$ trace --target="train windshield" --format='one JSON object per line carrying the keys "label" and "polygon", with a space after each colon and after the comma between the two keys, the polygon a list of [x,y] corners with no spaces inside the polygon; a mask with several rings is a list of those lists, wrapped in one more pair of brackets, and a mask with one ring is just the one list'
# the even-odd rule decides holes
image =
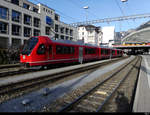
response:
{"label": "train windshield", "polygon": [[38,42],[38,38],[37,37],[33,37],[31,38],[25,43],[21,53],[24,55],[29,55],[37,43]]}

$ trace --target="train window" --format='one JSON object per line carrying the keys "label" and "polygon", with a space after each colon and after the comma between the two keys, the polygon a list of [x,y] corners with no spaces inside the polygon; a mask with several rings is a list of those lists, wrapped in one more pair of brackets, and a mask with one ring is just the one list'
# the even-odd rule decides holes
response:
{"label": "train window", "polygon": [[104,53],[106,56],[106,49],[104,49]]}
{"label": "train window", "polygon": [[105,51],[106,56],[108,51],[106,48]]}
{"label": "train window", "polygon": [[87,54],[87,48],[85,48],[85,54]]}
{"label": "train window", "polygon": [[38,41],[38,38],[36,37],[32,37],[28,40],[27,41],[25,44],[21,53],[24,55],[27,54],[25,55],[29,55],[31,53],[33,49],[36,45]]}
{"label": "train window", "polygon": [[92,49],[92,53],[95,54],[96,54],[96,49]]}
{"label": "train window", "polygon": [[63,48],[64,52],[62,53],[66,54],[69,54],[70,52],[69,51],[70,47],[64,46]]}
{"label": "train window", "polygon": [[37,50],[37,54],[42,55],[40,54],[45,54],[46,50],[46,48],[44,44],[40,44]]}
{"label": "train window", "polygon": [[74,54],[75,50],[75,48],[70,46],[63,46],[57,45],[56,48],[56,54]]}
{"label": "train window", "polygon": [[63,54],[63,46],[57,45],[56,48],[56,54]]}
{"label": "train window", "polygon": [[108,56],[109,52],[109,49],[106,49],[106,53]]}
{"label": "train window", "polygon": [[108,48],[108,54],[110,54],[110,50]]}
{"label": "train window", "polygon": [[49,46],[49,54],[52,54],[52,46]]}
{"label": "train window", "polygon": [[73,47],[71,47],[71,54],[74,54],[75,50],[75,48]]}
{"label": "train window", "polygon": [[101,54],[104,54],[104,49],[101,49]]}
{"label": "train window", "polygon": [[96,49],[90,48],[85,48],[85,54],[95,54],[96,53]]}
{"label": "train window", "polygon": [[115,53],[115,50],[112,50],[112,55],[116,54]]}

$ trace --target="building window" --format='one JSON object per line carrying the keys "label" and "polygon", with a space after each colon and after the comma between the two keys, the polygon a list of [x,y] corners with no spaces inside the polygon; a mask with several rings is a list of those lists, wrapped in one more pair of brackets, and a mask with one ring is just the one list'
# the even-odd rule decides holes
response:
{"label": "building window", "polygon": [[84,41],[84,37],[82,37],[82,41]]}
{"label": "building window", "polygon": [[55,34],[55,39],[59,39],[59,35],[57,34]]}
{"label": "building window", "polygon": [[32,23],[31,16],[24,14],[24,24],[31,25],[32,25]]}
{"label": "building window", "polygon": [[31,6],[25,3],[23,3],[23,8],[28,9],[28,11],[30,7]]}
{"label": "building window", "polygon": [[4,19],[8,19],[8,9],[0,6],[0,18]]}
{"label": "building window", "polygon": [[64,36],[62,35],[61,34],[61,39],[65,40],[64,39]]}
{"label": "building window", "polygon": [[0,22],[0,33],[4,34],[8,34],[8,24],[3,22]]}
{"label": "building window", "polygon": [[70,37],[66,36],[66,40],[69,40],[69,38]]}
{"label": "building window", "polygon": [[19,5],[19,0],[11,0],[11,3],[18,5]]}
{"label": "building window", "polygon": [[16,25],[12,24],[12,35],[15,35],[20,36],[21,34],[21,26]]}
{"label": "building window", "polygon": [[21,21],[21,13],[16,11],[12,10],[12,21],[19,22]]}
{"label": "building window", "polygon": [[61,27],[60,30],[63,35],[64,32],[64,27]]}
{"label": "building window", "polygon": [[38,13],[38,9],[34,7],[33,8],[33,12],[34,12]]}
{"label": "building window", "polygon": [[40,27],[40,19],[36,18],[34,18],[34,26],[36,27]]}
{"label": "building window", "polygon": [[31,30],[31,28],[24,27],[24,37],[30,37],[32,35]]}
{"label": "building window", "polygon": [[73,30],[70,30],[70,35],[73,36]]}
{"label": "building window", "polygon": [[59,27],[56,23],[55,25],[55,32],[58,32],[58,27]]}
{"label": "building window", "polygon": [[69,29],[67,27],[66,29],[66,33],[68,36],[68,33]]}
{"label": "building window", "polygon": [[45,8],[43,8],[43,11],[45,11]]}
{"label": "building window", "polygon": [[39,36],[40,34],[40,30],[34,29],[34,36]]}
{"label": "building window", "polygon": [[70,36],[70,40],[73,40],[72,36],[71,38]]}
{"label": "building window", "polygon": [[50,35],[51,29],[50,27],[46,27],[46,29],[44,30],[46,30],[45,34],[48,35]]}
{"label": "building window", "polygon": [[54,23],[52,19],[50,18],[52,17],[46,16],[46,24],[51,25],[49,26],[53,26],[53,22]]}
{"label": "building window", "polygon": [[57,14],[55,14],[55,20],[58,21],[59,19],[59,18]]}

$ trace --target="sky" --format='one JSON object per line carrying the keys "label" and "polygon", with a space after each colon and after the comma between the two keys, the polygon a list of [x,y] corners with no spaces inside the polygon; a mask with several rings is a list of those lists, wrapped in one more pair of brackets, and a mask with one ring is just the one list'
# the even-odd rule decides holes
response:
{"label": "sky", "polygon": [[[87,19],[88,21],[100,19],[117,17],[124,16],[134,15],[139,14],[143,14],[150,13],[150,0],[129,0],[126,2],[121,2],[121,0],[28,0],[36,4],[40,2],[41,3],[46,5],[51,8],[55,10],[56,13],[60,15],[60,20],[68,24],[73,23],[86,21],[86,16],[87,14]],[[120,21],[107,23],[103,23],[93,24],[96,26],[102,26],[100,27],[109,26],[115,26],[115,31],[117,32],[122,31],[126,31],[130,29],[134,29],[144,23],[150,20],[150,18],[141,18],[143,19],[138,19],[132,20]],[[85,6],[89,6],[89,9],[87,10],[84,9]]]}

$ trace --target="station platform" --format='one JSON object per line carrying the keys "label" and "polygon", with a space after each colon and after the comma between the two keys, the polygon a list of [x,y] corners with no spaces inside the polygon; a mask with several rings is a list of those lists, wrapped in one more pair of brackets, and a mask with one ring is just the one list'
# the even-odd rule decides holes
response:
{"label": "station platform", "polygon": [[135,98],[133,106],[133,110],[131,111],[136,112],[150,112],[150,55],[142,55],[142,59],[140,71],[138,80],[137,87],[136,91]]}

